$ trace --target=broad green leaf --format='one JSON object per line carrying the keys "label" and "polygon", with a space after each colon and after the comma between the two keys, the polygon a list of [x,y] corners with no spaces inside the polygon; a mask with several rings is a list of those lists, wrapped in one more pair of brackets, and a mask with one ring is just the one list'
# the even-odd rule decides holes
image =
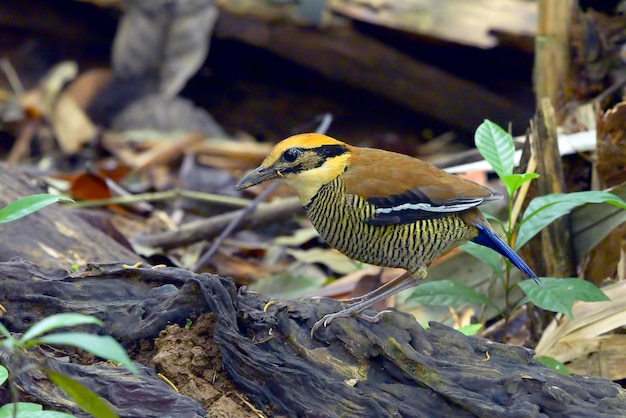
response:
{"label": "broad green leaf", "polygon": [[289,272],[284,272],[273,275],[258,281],[250,286],[250,290],[264,294],[272,297],[288,299],[302,297],[305,293],[310,293],[322,287],[325,280],[306,277],[300,274],[293,274]]}
{"label": "broad green leaf", "polygon": [[30,214],[59,201],[74,201],[71,199],[64,196],[48,194],[38,194],[25,197],[10,203],[0,210],[0,223],[4,223],[14,221]]}
{"label": "broad green leaf", "polygon": [[482,324],[472,324],[465,326],[458,329],[458,331],[464,334],[465,335],[476,335],[481,328],[482,328]]}
{"label": "broad green leaf", "polygon": [[[20,413],[43,411],[42,405],[34,403],[24,402],[18,402],[17,407],[18,417]],[[13,416],[14,403],[9,403],[0,407],[0,418],[8,418]]]}
{"label": "broad green leaf", "polygon": [[489,266],[501,280],[504,280],[503,266],[502,261],[502,256],[497,253],[493,250],[489,248],[475,243],[470,241],[461,246],[460,248],[465,251],[469,254],[477,258]]}
{"label": "broad green leaf", "polygon": [[138,370],[128,356],[126,352],[116,340],[109,336],[103,336],[77,332],[69,332],[67,333],[58,333],[46,335],[35,340],[32,340],[30,344],[46,344],[70,346],[77,347],[89,352],[97,356],[123,365],[133,373],[137,374]]}
{"label": "broad green leaf", "polygon": [[9,373],[7,368],[1,365],[0,366],[0,385],[4,384],[4,382],[6,382],[9,376]]}
{"label": "broad green leaf", "polygon": [[39,336],[52,330],[60,328],[86,324],[94,324],[100,326],[104,325],[102,321],[93,316],[76,313],[60,313],[47,317],[30,327],[24,334],[21,339],[23,343],[35,337]]}
{"label": "broad green leaf", "polygon": [[[17,407],[17,418],[75,418],[74,416],[66,413],[48,410],[44,411],[42,405],[34,403],[22,402],[18,402]],[[0,418],[13,418],[13,410],[14,404],[10,403],[0,407]]]}
{"label": "broad green leaf", "polygon": [[502,180],[506,186],[509,194],[509,196],[513,196],[516,191],[525,183],[539,177],[539,174],[535,173],[525,173],[523,174],[512,174],[501,177]]}
{"label": "broad green leaf", "polygon": [[119,418],[118,416],[106,402],[95,393],[80,383],[67,376],[49,369],[44,369],[44,371],[53,382],[70,396],[85,411],[97,418]]}
{"label": "broad green leaf", "polygon": [[477,129],[475,135],[475,144],[480,153],[491,166],[500,178],[513,174],[514,160],[515,149],[512,137],[500,127],[489,120],[485,120]]}
{"label": "broad green leaf", "polygon": [[569,377],[570,373],[565,365],[561,362],[552,357],[548,356],[535,356],[535,360],[545,365],[551,369],[556,371]]}
{"label": "broad green leaf", "polygon": [[454,306],[462,303],[483,304],[493,305],[486,297],[472,289],[460,283],[449,280],[440,280],[422,283],[418,286],[406,300],[415,301],[426,305],[445,306]]}
{"label": "broad green leaf", "polygon": [[49,410],[41,410],[43,411],[19,413],[16,418],[75,418],[75,416],[67,413]]}
{"label": "broad green leaf", "polygon": [[542,277],[540,286],[532,280],[526,280],[517,284],[524,292],[532,303],[541,308],[547,310],[562,313],[572,318],[572,309],[574,301],[578,300],[588,302],[593,302],[606,301],[610,300],[603,291],[590,282],[581,279],[575,278],[560,279],[547,277]]}
{"label": "broad green leaf", "polygon": [[538,197],[532,200],[528,206],[523,216],[517,236],[515,248],[519,249],[537,234],[541,230],[558,218],[568,213],[576,207],[589,203],[604,203],[611,204],[626,209],[626,203],[617,196],[608,192],[596,191],[588,191],[565,194],[552,194]]}

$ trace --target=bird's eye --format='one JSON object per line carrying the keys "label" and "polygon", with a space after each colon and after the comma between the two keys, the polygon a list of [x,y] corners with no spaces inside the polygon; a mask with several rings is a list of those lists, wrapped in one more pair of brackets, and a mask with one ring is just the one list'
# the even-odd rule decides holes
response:
{"label": "bird's eye", "polygon": [[282,156],[282,160],[285,162],[292,163],[298,159],[301,155],[303,151],[297,148],[290,148],[285,151]]}

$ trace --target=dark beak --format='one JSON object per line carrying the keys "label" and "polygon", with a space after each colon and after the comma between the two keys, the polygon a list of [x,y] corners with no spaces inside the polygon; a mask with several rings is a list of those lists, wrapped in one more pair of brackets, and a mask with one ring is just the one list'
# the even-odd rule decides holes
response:
{"label": "dark beak", "polygon": [[235,190],[242,190],[261,183],[279,177],[277,171],[271,167],[266,169],[260,166],[245,176],[239,181],[235,187]]}

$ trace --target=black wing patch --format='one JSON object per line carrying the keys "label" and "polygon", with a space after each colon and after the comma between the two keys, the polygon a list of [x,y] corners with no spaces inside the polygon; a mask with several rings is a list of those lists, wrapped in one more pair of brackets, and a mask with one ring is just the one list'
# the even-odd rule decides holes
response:
{"label": "black wing patch", "polygon": [[425,193],[418,189],[414,189],[400,194],[383,197],[371,197],[367,201],[375,206],[374,216],[367,221],[371,225],[386,225],[411,223],[418,220],[431,219],[443,217],[455,212],[459,212],[473,208],[485,202],[501,198],[501,194],[493,192],[490,196],[471,198],[461,198],[442,200],[437,200],[429,198]]}

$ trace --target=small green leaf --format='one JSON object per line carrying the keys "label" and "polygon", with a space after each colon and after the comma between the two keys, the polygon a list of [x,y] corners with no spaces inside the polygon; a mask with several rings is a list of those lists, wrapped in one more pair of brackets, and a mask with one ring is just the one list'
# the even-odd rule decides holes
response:
{"label": "small green leaf", "polygon": [[465,326],[458,329],[458,331],[466,335],[470,336],[471,335],[476,335],[481,328],[482,328],[482,324],[471,324],[466,326]]}
{"label": "small green leaf", "polygon": [[508,190],[509,196],[513,196],[516,191],[525,183],[539,177],[539,174],[535,173],[526,173],[522,174],[515,174],[507,175],[501,178]]}
{"label": "small green leaf", "polygon": [[423,283],[419,285],[407,299],[407,301],[416,301],[425,305],[446,306],[451,306],[458,305],[462,303],[483,304],[493,304],[486,297],[472,289],[460,283],[449,280],[440,280]]}
{"label": "small green leaf", "polygon": [[552,357],[548,356],[535,356],[535,360],[545,365],[551,369],[556,371],[569,377],[570,373],[565,365],[561,362]]}
{"label": "small green leaf", "polygon": [[76,313],[60,313],[62,314],[57,314],[47,317],[33,325],[25,332],[20,341],[25,342],[33,338],[55,329],[86,324],[94,324],[100,326],[104,325],[102,321],[93,316]]}
{"label": "small green leaf", "polygon": [[587,191],[565,194],[552,194],[538,197],[532,200],[528,206],[523,216],[517,236],[515,248],[519,249],[544,228],[558,218],[568,213],[576,207],[589,203],[604,203],[611,204],[626,209],[626,203],[617,196],[611,193],[599,191]]}
{"label": "small green leaf", "polygon": [[97,356],[123,365],[133,373],[137,374],[138,370],[125,351],[115,339],[109,336],[103,336],[77,332],[70,332],[66,333],[58,333],[46,335],[35,340],[31,340],[32,344],[42,344],[61,345],[77,347],[89,352]]}
{"label": "small green leaf", "polygon": [[502,256],[501,256],[493,250],[487,247],[474,243],[470,241],[461,246],[460,248],[465,251],[469,254],[477,258],[489,266],[500,279],[504,281],[504,277],[502,261]]}
{"label": "small green leaf", "polygon": [[0,223],[4,223],[14,221],[30,214],[59,201],[74,201],[71,199],[64,196],[48,194],[38,194],[25,197],[10,203],[0,210]]}
{"label": "small green leaf", "polygon": [[500,178],[513,174],[514,162],[515,149],[512,137],[500,127],[489,120],[485,120],[477,129],[475,135],[475,144],[480,153],[491,166]]}
{"label": "small green leaf", "polygon": [[119,418],[118,416],[105,401],[94,392],[87,388],[83,385],[67,376],[49,369],[44,369],[44,371],[53,382],[70,396],[85,411],[97,418]]}
{"label": "small green leaf", "polygon": [[7,368],[1,365],[0,366],[0,385],[4,384],[8,378],[9,377],[9,373]]}
{"label": "small green leaf", "polygon": [[0,324],[0,334],[2,334],[5,338],[9,339],[13,338],[11,334],[5,326],[1,323]]}
{"label": "small green leaf", "polygon": [[541,308],[551,311],[562,313],[572,318],[572,309],[574,301],[578,300],[588,302],[593,302],[606,301],[610,300],[604,292],[592,283],[581,279],[575,278],[559,279],[555,278],[543,277],[539,285],[532,280],[526,280],[517,284],[524,292],[532,303]]}

